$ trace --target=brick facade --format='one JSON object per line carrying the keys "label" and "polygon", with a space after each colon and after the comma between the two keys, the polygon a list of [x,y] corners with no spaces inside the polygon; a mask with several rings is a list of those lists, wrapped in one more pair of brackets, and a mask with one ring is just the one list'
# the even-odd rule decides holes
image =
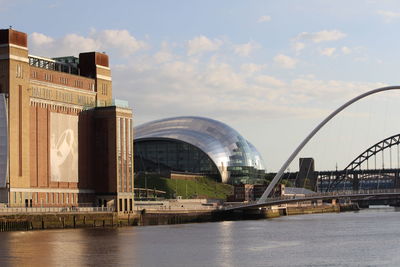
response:
{"label": "brick facade", "polygon": [[[112,82],[108,56],[98,52],[80,53],[79,59],[70,57],[50,59],[28,55],[27,34],[10,29],[0,30],[0,92],[6,96],[8,112],[8,132],[9,140],[8,155],[9,169],[6,188],[0,188],[0,200],[11,206],[54,206],[103,205],[113,205],[117,208],[119,202],[132,202],[133,193],[132,164],[133,153],[131,149],[133,137],[132,128],[132,112],[129,108],[112,106]],[[57,175],[51,171],[54,158],[54,135],[55,124],[63,124],[62,120],[51,123],[52,119],[60,118],[74,124],[77,129],[77,136],[72,132],[63,138],[64,142],[77,142],[78,151],[68,150],[73,162],[77,162],[78,171],[70,171],[63,165],[68,175],[63,174],[62,179],[57,180]],[[125,125],[121,134],[121,121]],[[123,201],[118,201],[119,195],[123,196]],[[127,210],[127,205],[123,205],[122,210]],[[58,116],[54,114],[63,114],[66,116]]]}

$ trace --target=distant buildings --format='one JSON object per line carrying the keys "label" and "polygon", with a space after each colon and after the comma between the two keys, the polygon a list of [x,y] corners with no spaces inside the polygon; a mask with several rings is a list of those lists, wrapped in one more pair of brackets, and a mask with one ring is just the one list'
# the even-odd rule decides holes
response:
{"label": "distant buildings", "polygon": [[120,211],[132,210],[133,202],[133,149],[132,112],[127,103],[112,100],[112,81],[108,55],[96,52],[82,53],[77,57],[46,58],[30,55],[28,49],[27,34],[10,29],[2,29],[0,33],[0,202],[13,206],[71,206],[86,205],[115,206]]}
{"label": "distant buildings", "polygon": [[135,128],[135,174],[158,173],[166,176],[179,174],[197,176],[206,175],[224,183],[234,184],[263,182],[265,171],[264,163],[257,149],[235,130],[222,122],[202,117],[175,117],[149,122]]}
{"label": "distant buildings", "polygon": [[[240,184],[242,185],[235,185],[233,195],[228,198],[228,201],[237,202],[250,202],[258,200],[262,195],[266,189],[268,185]],[[279,184],[275,189],[273,195],[275,197],[303,197],[308,194],[312,194],[316,192],[303,188],[291,187],[287,187],[283,184]]]}

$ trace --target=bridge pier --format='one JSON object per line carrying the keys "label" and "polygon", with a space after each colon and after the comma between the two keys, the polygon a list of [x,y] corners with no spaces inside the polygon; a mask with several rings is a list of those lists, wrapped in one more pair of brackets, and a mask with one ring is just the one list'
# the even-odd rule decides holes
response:
{"label": "bridge pier", "polygon": [[352,187],[353,191],[359,191],[360,183],[359,181],[358,174],[357,173],[353,174],[353,176]]}
{"label": "bridge pier", "polygon": [[394,188],[400,188],[400,181],[399,172],[396,171],[395,173],[394,184]]}

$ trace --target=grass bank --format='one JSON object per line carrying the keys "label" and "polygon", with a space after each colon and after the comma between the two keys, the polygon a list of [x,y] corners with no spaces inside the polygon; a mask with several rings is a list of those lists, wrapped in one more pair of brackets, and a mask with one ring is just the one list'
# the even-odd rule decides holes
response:
{"label": "grass bank", "polygon": [[219,183],[210,178],[197,178],[193,180],[174,180],[167,178],[160,177],[153,175],[147,175],[146,177],[142,176],[135,179],[135,187],[145,188],[152,189],[161,190],[166,192],[166,198],[174,198],[177,196],[182,196],[182,198],[209,198],[226,199],[227,196],[232,194],[234,188],[230,185]]}

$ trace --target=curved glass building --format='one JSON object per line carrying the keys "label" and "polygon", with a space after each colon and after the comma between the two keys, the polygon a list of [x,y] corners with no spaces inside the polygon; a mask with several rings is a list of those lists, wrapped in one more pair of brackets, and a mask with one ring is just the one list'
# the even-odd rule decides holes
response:
{"label": "curved glass building", "polygon": [[146,172],[159,173],[167,171],[201,174],[213,177],[217,180],[226,183],[238,184],[239,183],[254,183],[262,179],[265,172],[265,168],[262,158],[257,149],[235,130],[222,122],[202,117],[176,117],[174,118],[168,118],[143,124],[135,128],[134,151],[135,149],[135,173]]}

